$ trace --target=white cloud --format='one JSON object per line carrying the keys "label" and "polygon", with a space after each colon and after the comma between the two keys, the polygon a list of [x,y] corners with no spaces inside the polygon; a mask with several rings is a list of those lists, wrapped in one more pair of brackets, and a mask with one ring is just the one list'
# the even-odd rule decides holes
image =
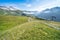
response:
{"label": "white cloud", "polygon": [[[39,1],[32,4],[33,3],[26,4],[28,3],[21,3],[23,4],[19,3],[18,4],[18,5],[13,3],[12,5],[11,3],[9,4],[9,3],[5,6],[9,5],[8,6],[12,6],[18,9],[21,9],[26,10],[24,9],[29,10],[34,10],[32,11],[38,10],[36,11],[41,11],[47,8],[50,8],[60,5],[60,0],[55,0],[54,2],[54,0],[50,2],[40,3],[40,0],[33,0],[35,1]],[[27,0],[27,1],[28,1],[29,0]],[[58,3],[57,4],[57,2],[58,2]],[[35,5],[35,3],[36,3],[36,4]],[[39,3],[39,4],[38,5],[38,3]],[[41,4],[42,4],[42,5],[41,6]]]}
{"label": "white cloud", "polygon": [[26,4],[26,8],[27,7],[29,8],[33,6],[30,4]]}
{"label": "white cloud", "polygon": [[40,11],[45,10],[45,9],[54,7],[58,6],[56,1],[50,3],[46,3],[45,5],[38,5],[36,8],[35,6],[35,10]]}

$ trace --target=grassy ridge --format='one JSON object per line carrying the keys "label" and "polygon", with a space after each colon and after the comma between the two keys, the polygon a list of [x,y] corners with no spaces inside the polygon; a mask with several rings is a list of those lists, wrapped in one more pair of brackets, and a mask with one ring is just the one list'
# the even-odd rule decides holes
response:
{"label": "grassy ridge", "polygon": [[60,22],[49,21],[48,23],[56,26],[60,28]]}
{"label": "grassy ridge", "polygon": [[0,37],[0,40],[5,40],[3,39],[8,40],[60,40],[60,30],[57,30],[48,26],[49,25],[44,24],[39,21],[34,21],[36,22],[30,22],[23,24],[19,26],[16,27],[18,28],[14,28],[11,30],[9,30]]}
{"label": "grassy ridge", "polygon": [[27,22],[28,17],[27,19],[27,17],[17,16],[0,16],[0,32],[4,31],[13,27],[21,24]]}
{"label": "grassy ridge", "polygon": [[60,22],[51,21],[45,20],[37,20],[44,23],[48,23],[49,24],[57,27],[60,28]]}

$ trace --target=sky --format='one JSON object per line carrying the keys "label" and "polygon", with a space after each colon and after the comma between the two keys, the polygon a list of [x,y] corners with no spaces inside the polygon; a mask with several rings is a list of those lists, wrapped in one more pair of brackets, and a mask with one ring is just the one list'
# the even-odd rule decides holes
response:
{"label": "sky", "polygon": [[45,9],[55,7],[59,6],[60,8],[60,0],[0,0],[0,6],[8,6],[6,7],[12,6],[16,8],[21,10],[34,11],[41,11]]}

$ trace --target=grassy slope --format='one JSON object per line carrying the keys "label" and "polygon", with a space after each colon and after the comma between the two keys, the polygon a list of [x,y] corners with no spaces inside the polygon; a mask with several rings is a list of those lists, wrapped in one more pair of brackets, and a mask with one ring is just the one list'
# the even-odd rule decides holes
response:
{"label": "grassy slope", "polygon": [[1,34],[0,40],[5,40],[3,39],[8,40],[60,40],[60,30],[57,30],[48,26],[49,25],[44,24],[39,21],[34,21],[36,22],[28,22],[16,27],[14,27],[14,28],[7,31],[2,35]]}
{"label": "grassy slope", "polygon": [[17,26],[23,23],[27,22],[28,17],[27,19],[27,17],[17,16],[0,16],[0,34],[2,32],[15,26]]}
{"label": "grassy slope", "polygon": [[60,28],[60,22],[49,21],[48,23],[58,27]]}
{"label": "grassy slope", "polygon": [[44,20],[40,20],[41,22],[48,23],[49,24],[60,28],[60,22],[50,21]]}

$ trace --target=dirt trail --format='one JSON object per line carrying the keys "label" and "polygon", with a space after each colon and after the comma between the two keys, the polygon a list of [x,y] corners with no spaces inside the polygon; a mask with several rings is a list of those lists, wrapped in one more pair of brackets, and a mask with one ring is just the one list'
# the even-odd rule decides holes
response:
{"label": "dirt trail", "polygon": [[49,27],[56,28],[54,29],[60,30],[60,28],[54,25],[44,22],[41,22],[49,26]]}

